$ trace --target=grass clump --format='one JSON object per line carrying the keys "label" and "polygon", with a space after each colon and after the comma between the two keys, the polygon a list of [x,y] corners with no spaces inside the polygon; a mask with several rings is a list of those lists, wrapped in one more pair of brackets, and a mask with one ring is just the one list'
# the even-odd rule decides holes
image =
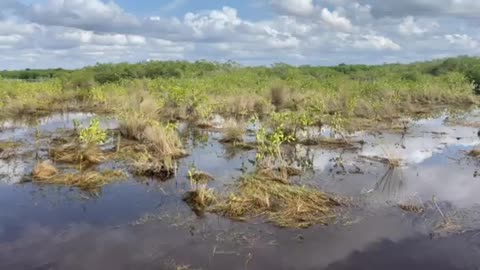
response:
{"label": "grass clump", "polygon": [[304,228],[309,227],[315,224],[327,224],[328,220],[335,216],[334,207],[341,205],[337,201],[325,193],[315,189],[303,186],[299,186],[270,180],[264,177],[253,175],[241,179],[237,187],[237,191],[229,196],[226,200],[216,205],[213,211],[232,219],[241,220],[258,217],[264,217],[270,222],[280,227],[297,228]]}
{"label": "grass clump", "polygon": [[76,187],[82,190],[95,190],[115,181],[117,181],[125,176],[122,171],[114,170],[107,171],[101,172],[94,171],[71,173],[56,174],[48,177],[35,177],[35,171],[34,174],[34,181],[40,183],[45,184],[62,185],[67,186]]}
{"label": "grass clump", "polygon": [[202,215],[206,209],[217,201],[216,195],[213,189],[207,188],[207,182],[213,180],[213,177],[206,173],[199,171],[197,171],[195,167],[189,169],[188,175],[190,182],[191,190],[185,194],[183,199],[197,215]]}
{"label": "grass clump", "polygon": [[178,158],[182,157],[186,155],[182,142],[179,137],[174,128],[167,126],[168,127],[163,126],[157,122],[151,125],[146,127],[144,131],[144,139],[148,144],[153,152],[160,156],[165,157],[169,157]]}
{"label": "grass clump", "polygon": [[49,161],[43,161],[38,163],[37,164],[33,171],[33,179],[39,181],[46,181],[52,178],[58,174],[58,171],[54,165]]}
{"label": "grass clump", "polygon": [[87,163],[88,164],[98,164],[104,162],[107,158],[106,156],[98,146],[94,144],[84,144],[76,141],[66,144],[54,147],[50,150],[50,154],[52,158],[56,161],[75,164]]}
{"label": "grass clump", "polygon": [[272,104],[278,109],[281,109],[287,102],[289,98],[290,93],[289,89],[282,85],[275,85],[277,86],[273,86],[270,90],[270,96]]}
{"label": "grass clump", "polygon": [[15,154],[15,149],[16,149],[21,146],[21,143],[12,141],[0,141],[0,159],[8,159],[14,156]]}
{"label": "grass clump", "polygon": [[92,171],[69,173],[59,173],[58,169],[49,161],[42,161],[37,164],[34,169],[32,175],[33,181],[38,183],[47,184],[61,185],[75,187],[85,190],[94,190],[124,177],[125,176],[123,172],[118,170],[110,170],[102,172]]}
{"label": "grass clump", "polygon": [[152,155],[147,151],[140,153],[134,153],[131,157],[133,160],[133,171],[136,175],[153,177],[157,177],[161,179],[166,179],[170,177],[175,173],[177,166],[175,161],[170,158],[159,159]]}
{"label": "grass clump", "polygon": [[468,154],[470,156],[476,158],[480,158],[480,148],[475,148],[471,150]]}
{"label": "grass clump", "polygon": [[242,123],[240,123],[234,119],[231,118],[226,121],[223,128],[223,137],[220,142],[227,143],[238,143],[243,142],[243,136],[245,132],[245,125]]}

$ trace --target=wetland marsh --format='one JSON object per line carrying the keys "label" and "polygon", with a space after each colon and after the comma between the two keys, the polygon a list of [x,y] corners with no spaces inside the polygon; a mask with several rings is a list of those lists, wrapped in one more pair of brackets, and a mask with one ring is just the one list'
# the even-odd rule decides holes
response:
{"label": "wetland marsh", "polygon": [[[277,69],[231,68],[210,71],[209,75],[187,74],[184,78],[132,79],[73,88],[68,78],[31,83],[0,79],[2,121],[0,127],[0,269],[365,269],[404,268],[468,269],[480,266],[478,252],[480,240],[480,178],[478,157],[480,112],[474,84],[460,73],[452,72],[440,76],[422,75],[414,81],[396,72],[379,78],[377,69],[350,74],[317,72],[325,79],[314,78],[312,69]],[[269,74],[282,71],[285,77]]]}

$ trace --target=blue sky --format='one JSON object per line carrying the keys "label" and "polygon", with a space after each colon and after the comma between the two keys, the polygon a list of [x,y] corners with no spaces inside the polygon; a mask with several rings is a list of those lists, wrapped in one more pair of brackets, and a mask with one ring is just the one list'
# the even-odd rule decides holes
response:
{"label": "blue sky", "polygon": [[147,60],[193,60],[203,59],[218,61],[233,60],[245,65],[267,65],[279,62],[294,64],[329,65],[348,63],[378,64],[386,62],[408,62],[459,55],[480,55],[480,49],[480,1],[474,0],[270,0],[223,1],[217,0],[200,1],[196,0],[149,1],[118,0],[0,0],[0,69],[12,69],[56,67],[73,68],[103,62],[135,62]]}

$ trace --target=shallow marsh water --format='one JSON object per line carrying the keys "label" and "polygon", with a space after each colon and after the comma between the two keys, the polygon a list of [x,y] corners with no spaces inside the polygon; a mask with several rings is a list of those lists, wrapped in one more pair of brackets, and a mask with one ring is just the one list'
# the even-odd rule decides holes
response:
{"label": "shallow marsh water", "polygon": [[[476,177],[479,163],[466,154],[480,142],[475,128],[450,123],[451,116],[443,115],[435,118],[411,121],[406,132],[359,132],[349,135],[352,139],[366,142],[357,150],[336,150],[299,146],[295,147],[296,157],[307,161],[310,165],[305,174],[294,179],[298,183],[315,186],[332,193],[350,197],[358,206],[343,210],[334,224],[303,229],[280,229],[258,220],[243,223],[231,221],[212,214],[197,218],[182,200],[182,195],[190,189],[187,174],[191,165],[212,175],[216,179],[208,185],[219,192],[228,192],[230,187],[244,172],[252,170],[255,151],[234,151],[218,142],[221,133],[195,130],[195,137],[188,128],[182,127],[183,133],[188,134],[187,144],[190,155],[180,161],[177,175],[167,181],[129,176],[128,180],[103,187],[100,193],[94,196],[73,188],[20,183],[24,176],[32,172],[36,156],[44,157],[48,151],[44,146],[52,135],[73,127],[73,118],[86,125],[94,115],[88,114],[65,114],[39,119],[34,126],[11,121],[1,125],[0,140],[18,141],[22,143],[13,158],[0,161],[0,269],[176,269],[189,264],[190,269],[386,269],[479,269],[480,262],[480,178]],[[459,226],[457,231],[440,234],[438,228],[445,220],[442,214]],[[424,206],[425,210],[422,214],[403,211],[398,204],[413,204]],[[480,116],[476,110],[459,118],[472,123],[478,122]],[[101,121],[103,128],[114,129],[118,126],[115,120],[106,118]],[[400,159],[400,167],[390,168],[380,158]],[[125,163],[111,161],[101,166],[128,170]],[[35,151],[35,136],[40,150]]]}

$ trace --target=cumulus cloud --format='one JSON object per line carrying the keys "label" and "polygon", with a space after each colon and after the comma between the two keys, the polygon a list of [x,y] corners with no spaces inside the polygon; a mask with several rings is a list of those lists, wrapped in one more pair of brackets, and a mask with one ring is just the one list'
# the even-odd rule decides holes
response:
{"label": "cumulus cloud", "polygon": [[445,38],[450,44],[462,47],[462,48],[473,49],[477,48],[479,44],[478,41],[475,40],[471,37],[465,34],[447,34],[449,35],[445,35]]}
{"label": "cumulus cloud", "polygon": [[479,54],[479,36],[471,18],[480,5],[477,1],[465,0],[424,0],[420,1],[366,0],[262,0],[263,5],[256,7],[260,12],[249,6],[239,9],[230,6],[193,10],[174,16],[161,15],[183,4],[185,0],[173,0],[158,9],[160,13],[145,17],[123,7],[113,0],[38,0],[27,6],[18,0],[0,0],[0,60],[5,68],[62,67],[76,67],[103,62],[141,61],[147,59],[186,59],[235,60],[245,64],[270,64],[276,62],[286,62],[294,64],[319,64],[404,62],[460,54]]}
{"label": "cumulus cloud", "polygon": [[324,22],[333,28],[340,31],[347,31],[345,32],[351,31],[352,27],[350,20],[346,18],[339,15],[337,11],[331,12],[325,8],[323,8],[321,12],[321,17]]}
{"label": "cumulus cloud", "polygon": [[136,17],[128,14],[113,2],[105,3],[99,0],[50,0],[45,4],[33,4],[29,9],[25,11],[27,18],[33,22],[46,25],[51,25],[73,27],[77,27],[90,30],[109,30],[113,28],[129,28],[138,25],[139,23]]}
{"label": "cumulus cloud", "polygon": [[314,0],[271,0],[271,4],[278,10],[287,14],[299,16],[305,16],[309,15],[313,13],[315,8],[313,1]]}
{"label": "cumulus cloud", "polygon": [[388,16],[401,17],[411,15],[427,16],[446,15],[472,17],[477,17],[480,12],[480,1],[476,0],[405,0],[401,1],[393,0],[362,0],[358,1],[372,6],[372,13],[377,16]]}
{"label": "cumulus cloud", "polygon": [[434,21],[421,21],[417,20],[412,16],[408,16],[403,19],[403,20],[401,24],[399,25],[398,29],[401,34],[404,35],[408,36],[413,35],[422,35],[434,29],[434,28],[438,27],[438,24]]}
{"label": "cumulus cloud", "polygon": [[370,34],[368,35],[363,35],[357,40],[353,42],[354,46],[360,48],[367,49],[388,50],[399,50],[401,49],[400,45],[399,45],[390,39],[386,37]]}

